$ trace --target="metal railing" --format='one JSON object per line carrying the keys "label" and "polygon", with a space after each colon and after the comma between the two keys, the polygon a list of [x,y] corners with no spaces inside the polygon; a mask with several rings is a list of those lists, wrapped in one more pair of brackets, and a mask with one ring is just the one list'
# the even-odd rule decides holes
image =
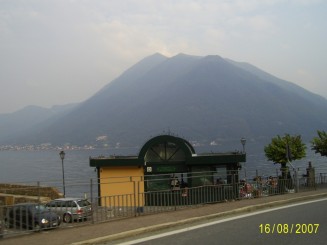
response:
{"label": "metal railing", "polygon": [[[185,178],[186,183],[192,183],[195,185],[181,185],[177,188],[171,188],[168,183],[166,188],[162,188],[159,190],[148,190],[143,186],[156,186],[164,181],[170,181],[166,176],[159,176],[150,180],[143,179],[137,180],[130,179],[134,187],[130,193],[122,195],[97,196],[97,181],[92,180],[81,184],[84,188],[84,195],[79,197],[88,199],[91,203],[92,215],[84,217],[86,219],[72,219],[70,223],[64,223],[62,216],[59,222],[61,228],[104,222],[122,218],[165,212],[213,203],[226,202],[232,200],[240,200],[250,198],[257,198],[296,192],[296,184],[299,188],[298,191],[308,191],[320,188],[327,188],[327,172],[319,172],[312,178],[301,176],[296,179],[292,178],[282,180],[280,176],[270,176],[262,177],[257,175],[251,179],[244,179],[238,180],[235,173],[230,172],[224,175],[225,179],[221,182],[217,181],[223,173],[211,172],[198,173]],[[48,202],[51,199],[40,196],[47,194],[40,189],[46,189],[37,182],[36,186],[17,186],[17,189],[13,188],[6,190],[2,189],[2,197],[7,197],[7,200],[0,199],[0,237],[8,237],[25,233],[38,231],[50,228],[56,228],[57,224],[53,221],[52,226],[40,225],[34,217],[30,218],[26,215],[24,206],[17,209],[15,204],[27,201],[22,193],[37,193],[36,196],[32,196],[28,201],[40,204]],[[17,195],[14,201],[10,193]],[[107,185],[113,184],[112,182]]]}

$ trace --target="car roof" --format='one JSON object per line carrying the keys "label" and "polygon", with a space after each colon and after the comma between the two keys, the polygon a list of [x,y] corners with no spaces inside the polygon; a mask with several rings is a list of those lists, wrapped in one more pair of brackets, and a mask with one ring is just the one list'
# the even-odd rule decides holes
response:
{"label": "car roof", "polygon": [[55,201],[74,201],[85,200],[87,199],[79,198],[59,198],[57,199],[52,200]]}

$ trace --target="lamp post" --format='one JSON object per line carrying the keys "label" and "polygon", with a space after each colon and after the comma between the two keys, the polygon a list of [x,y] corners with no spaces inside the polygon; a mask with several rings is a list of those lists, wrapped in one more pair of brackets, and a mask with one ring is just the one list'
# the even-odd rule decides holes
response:
{"label": "lamp post", "polygon": [[65,153],[64,151],[60,151],[60,152],[59,154],[62,161],[62,168],[63,182],[63,192],[65,198],[65,184],[64,169],[64,163]]}
{"label": "lamp post", "polygon": [[243,152],[241,153],[245,153],[245,149],[246,139],[242,137],[241,139],[241,143],[243,148]]}

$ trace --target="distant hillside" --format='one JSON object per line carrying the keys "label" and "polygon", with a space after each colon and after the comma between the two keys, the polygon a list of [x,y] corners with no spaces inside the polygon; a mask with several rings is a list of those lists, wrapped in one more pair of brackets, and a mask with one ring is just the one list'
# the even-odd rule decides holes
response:
{"label": "distant hillside", "polygon": [[[16,143],[16,138],[20,139],[21,137],[25,144],[28,142],[24,139],[24,135],[28,134],[29,135],[33,132],[38,129],[40,130],[43,127],[48,123],[52,124],[53,121],[72,110],[77,104],[70,104],[66,105],[61,105],[51,107],[50,109],[37,106],[27,106],[20,110],[13,113],[0,114],[0,133],[1,137],[0,142],[7,142],[20,144],[18,140]],[[29,137],[28,141],[32,140]]]}
{"label": "distant hillside", "polygon": [[70,143],[80,145],[93,143],[98,145],[107,144],[111,146],[141,146],[149,137],[169,131],[189,140],[204,144],[216,143],[222,145],[236,141],[238,145],[240,137],[245,137],[250,141],[268,141],[273,136],[286,133],[295,134],[301,134],[306,140],[316,135],[316,129],[326,129],[327,123],[327,100],[294,84],[275,77],[249,64],[237,62],[214,55],[203,57],[180,54],[171,58],[166,57],[159,54],[155,54],[142,60],[126,71],[119,77],[108,84],[96,94],[67,113],[57,118],[38,125],[38,130],[32,129],[22,136],[14,137],[15,142],[31,142],[36,143],[51,142],[55,144]]}

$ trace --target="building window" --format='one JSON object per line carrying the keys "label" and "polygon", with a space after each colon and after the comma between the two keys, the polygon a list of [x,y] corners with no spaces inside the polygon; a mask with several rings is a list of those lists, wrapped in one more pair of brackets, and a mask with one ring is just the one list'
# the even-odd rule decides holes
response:
{"label": "building window", "polygon": [[181,148],[177,145],[175,143],[169,142],[162,142],[149,148],[145,156],[145,162],[168,162],[181,161],[185,161],[185,154]]}
{"label": "building window", "polygon": [[158,191],[169,190],[170,188],[170,175],[148,175],[150,176],[146,176],[145,181],[146,187],[146,191]]}
{"label": "building window", "polygon": [[211,167],[209,166],[193,166],[192,169],[192,187],[202,186],[209,185],[213,185],[214,183],[213,171],[211,171]]}

